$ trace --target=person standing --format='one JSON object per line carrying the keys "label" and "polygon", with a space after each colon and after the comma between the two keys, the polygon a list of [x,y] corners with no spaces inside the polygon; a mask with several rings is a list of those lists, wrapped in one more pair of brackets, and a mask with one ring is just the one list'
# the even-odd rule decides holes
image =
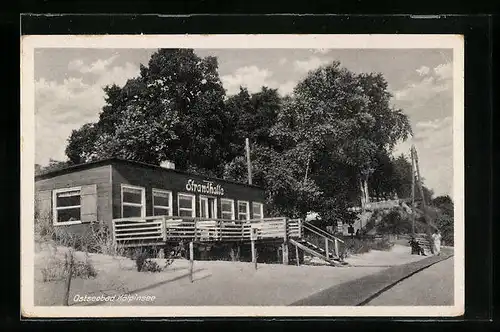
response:
{"label": "person standing", "polygon": [[432,236],[433,242],[433,251],[435,255],[440,255],[441,243],[441,239],[442,237],[439,230],[435,230],[435,231]]}

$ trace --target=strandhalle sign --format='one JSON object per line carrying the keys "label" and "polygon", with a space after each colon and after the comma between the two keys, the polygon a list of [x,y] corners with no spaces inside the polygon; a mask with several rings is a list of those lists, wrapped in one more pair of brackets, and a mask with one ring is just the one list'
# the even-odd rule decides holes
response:
{"label": "strandhalle sign", "polygon": [[203,183],[196,183],[194,180],[190,179],[187,182],[186,186],[186,190],[190,192],[194,192],[206,194],[218,195],[223,196],[224,194],[224,189],[219,184],[215,185],[212,181],[203,180]]}

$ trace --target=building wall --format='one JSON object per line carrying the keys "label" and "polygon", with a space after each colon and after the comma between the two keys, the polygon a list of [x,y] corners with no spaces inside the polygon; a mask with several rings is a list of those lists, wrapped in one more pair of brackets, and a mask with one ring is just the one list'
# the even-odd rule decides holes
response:
{"label": "building wall", "polygon": [[[111,227],[112,215],[112,205],[111,164],[99,167],[83,170],[73,172],[56,176],[50,178],[37,180],[35,183],[35,191],[37,210],[52,211],[52,191],[58,189],[84,186],[91,185],[96,185],[96,204],[97,220],[105,222]],[[59,226],[57,227],[68,227],[71,231],[80,232],[89,224],[83,223],[82,224]]]}
{"label": "building wall", "polygon": [[[113,218],[121,218],[121,184],[127,184],[145,188],[146,198],[146,216],[152,215],[152,188],[172,191],[172,195],[173,215],[178,215],[177,206],[177,193],[182,192],[196,195],[196,216],[199,216],[199,193],[187,192],[186,185],[190,178],[198,182],[205,180],[211,180],[215,185],[220,184],[224,189],[224,196],[211,195],[217,197],[217,210],[218,218],[221,218],[221,205],[220,198],[234,199],[234,204],[235,218],[237,218],[237,200],[242,200],[249,201],[250,217],[253,218],[251,205],[253,201],[265,204],[265,191],[256,187],[219,180],[212,180],[208,178],[193,175],[189,175],[166,169],[150,168],[146,166],[121,163],[113,163],[112,173],[113,193]],[[264,216],[266,216],[266,210],[264,204]]]}

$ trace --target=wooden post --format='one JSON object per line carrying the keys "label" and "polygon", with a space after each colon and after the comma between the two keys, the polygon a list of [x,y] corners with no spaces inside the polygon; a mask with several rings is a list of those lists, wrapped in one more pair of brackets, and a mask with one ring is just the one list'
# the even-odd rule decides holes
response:
{"label": "wooden post", "polygon": [[288,242],[287,235],[288,227],[287,223],[288,219],[287,218],[283,218],[284,224],[284,240],[282,246],[283,259],[283,263],[284,265],[288,265],[289,263],[288,246]]}
{"label": "wooden post", "polygon": [[335,250],[335,254],[338,258],[339,257],[339,253],[338,242],[337,238],[334,239]]}
{"label": "wooden post", "polygon": [[300,264],[299,250],[298,246],[295,246],[296,261],[296,265],[299,266]]}
{"label": "wooden post", "polygon": [[252,261],[254,264],[255,270],[257,270],[257,258],[255,245],[255,241],[253,238],[251,241],[251,249],[252,257]]}
{"label": "wooden post", "polygon": [[163,216],[162,219],[162,233],[163,241],[166,242],[167,238],[166,221],[166,216]]}
{"label": "wooden post", "polygon": [[250,152],[250,148],[249,139],[247,138],[245,139],[246,145],[246,154],[247,162],[248,178],[248,182],[251,186],[252,182],[252,176],[251,163]]}
{"label": "wooden post", "polygon": [[192,240],[189,244],[189,248],[190,266],[190,281],[193,282],[193,274],[194,256],[194,247],[193,242]]}
{"label": "wooden post", "polygon": [[285,241],[282,245],[282,249],[283,263],[284,265],[288,265],[289,263],[288,246],[286,242]]}
{"label": "wooden post", "polygon": [[329,258],[329,247],[328,238],[326,237],[324,238],[325,242],[325,255],[328,260]]}
{"label": "wooden post", "polygon": [[69,298],[71,283],[73,271],[74,259],[72,250],[70,249],[66,254],[66,261],[68,269],[68,273],[66,281],[66,288],[65,293],[64,304],[65,306],[69,306]]}

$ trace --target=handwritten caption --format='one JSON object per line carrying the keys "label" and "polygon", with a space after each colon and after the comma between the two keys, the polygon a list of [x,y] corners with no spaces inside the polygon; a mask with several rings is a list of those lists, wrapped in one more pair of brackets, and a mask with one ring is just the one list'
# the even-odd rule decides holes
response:
{"label": "handwritten caption", "polygon": [[82,295],[76,294],[73,299],[74,302],[82,303],[83,302],[118,302],[122,303],[129,302],[127,303],[134,302],[154,302],[157,296],[151,295],[144,295],[144,296],[136,294],[132,294],[110,295],[109,296],[103,295],[94,296]]}

